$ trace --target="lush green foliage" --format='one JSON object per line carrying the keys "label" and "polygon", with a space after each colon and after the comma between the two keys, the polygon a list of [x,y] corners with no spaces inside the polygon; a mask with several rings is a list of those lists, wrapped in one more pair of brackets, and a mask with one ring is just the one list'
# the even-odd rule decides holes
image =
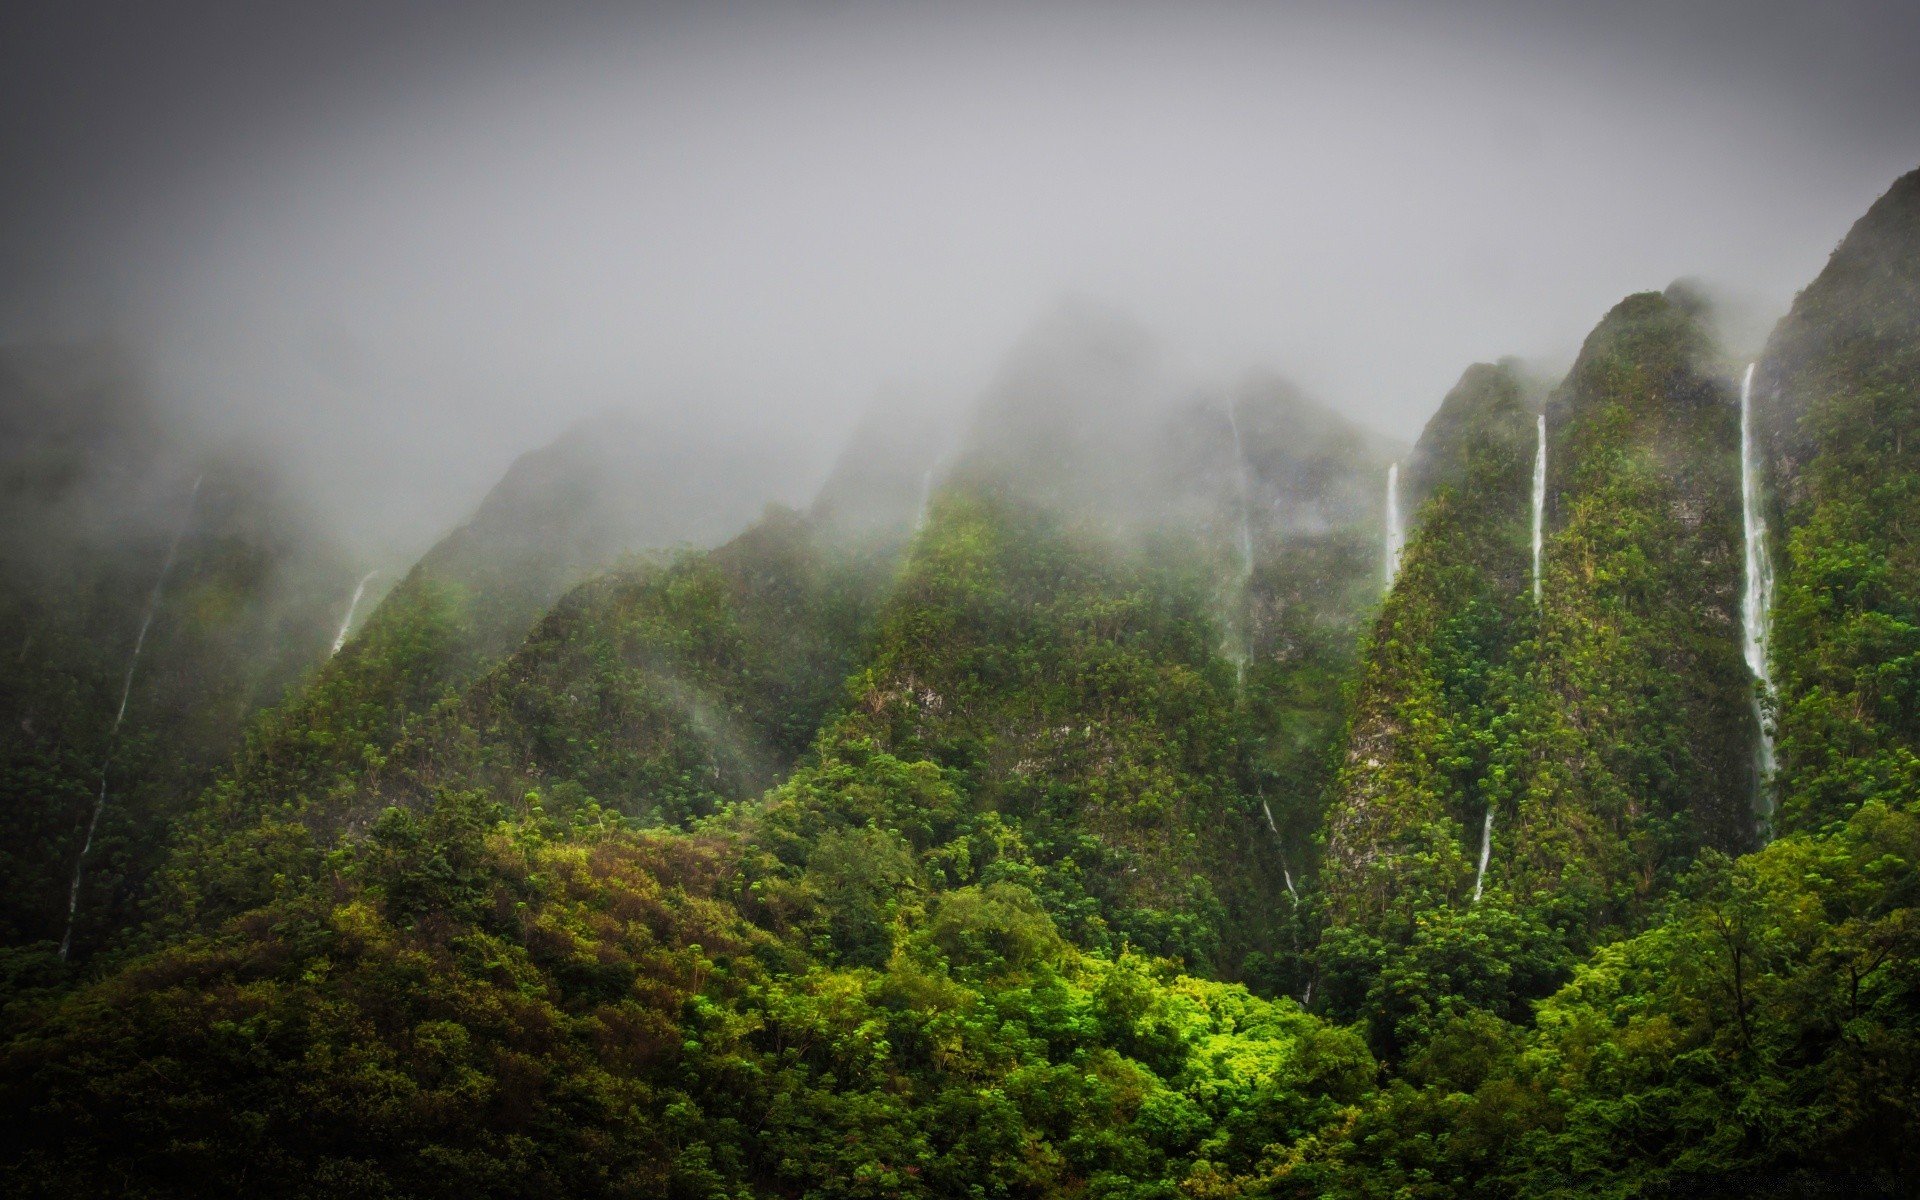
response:
{"label": "lush green foliage", "polygon": [[355,575],[294,513],[272,478],[255,468],[188,451],[164,438],[123,363],[99,348],[37,351],[8,346],[0,357],[0,601],[0,710],[0,943],[59,942],[66,928],[73,875],[87,847],[73,922],[74,944],[83,955],[107,945],[126,924],[168,848],[169,828],[233,751],[254,711],[274,701],[325,648]]}
{"label": "lush green foliage", "polygon": [[1920,172],[1905,177],[1864,216],[1779,328],[1757,373],[1756,393],[1771,430],[1781,512],[1786,520],[1773,646],[1778,702],[1780,824],[1784,828],[1816,828],[1877,797],[1897,802],[1920,793],[1920,554],[1911,531],[1920,526],[1920,234]]}
{"label": "lush green foliage", "polygon": [[1372,1084],[1373,1064],[1360,1040],[1294,1010],[1133,955],[1095,959],[1068,946],[1030,893],[1011,882],[964,887],[894,912],[895,949],[877,967],[810,965],[807,949],[753,879],[757,866],[736,838],[626,833],[589,808],[562,827],[539,810],[515,822],[452,794],[421,815],[391,809],[355,847],[331,855],[319,884],[157,952],[76,993],[14,1001],[16,1033],[0,1070],[11,1194],[175,1194],[248,1189],[286,1195],[715,1195],[801,1191],[828,1196],[1160,1194],[1182,1179],[1224,1194],[1269,1169],[1292,1143],[1325,1127]]}
{"label": "lush green foliage", "polygon": [[869,829],[915,863],[891,886],[948,888],[1004,880],[1030,887],[1080,945],[1116,950],[1126,943],[1229,971],[1250,948],[1271,942],[1272,857],[1240,781],[1243,774],[1231,669],[1215,652],[1221,639],[1204,606],[1205,585],[1163,554],[1151,566],[1058,526],[1044,513],[987,490],[957,489],[942,496],[895,589],[871,664],[851,682],[853,707],[821,736],[816,759],[769,797],[755,834],[797,870],[843,831]]}
{"label": "lush green foliage", "polygon": [[1431,469],[1410,475],[1414,494],[1429,494],[1363,661],[1334,806],[1329,815],[1324,883],[1336,921],[1407,940],[1420,914],[1464,900],[1472,887],[1478,843],[1487,807],[1502,800],[1489,771],[1513,689],[1509,658],[1520,633],[1531,628],[1528,498],[1533,465],[1533,422],[1509,370],[1481,365],[1470,370],[1448,397],[1416,450],[1415,459]]}
{"label": "lush green foliage", "polygon": [[[0,951],[0,1186],[18,1195],[635,1196],[1374,1198],[1908,1194],[1920,1176],[1919,492],[1903,445],[1920,417],[1920,174],[1870,213],[1780,329],[1761,374],[1780,537],[1778,839],[1755,848],[1755,693],[1740,658],[1737,409],[1697,301],[1682,290],[1631,297],[1606,316],[1552,400],[1543,598],[1533,602],[1528,507],[1536,415],[1511,367],[1469,370],[1406,463],[1418,520],[1389,596],[1377,611],[1376,473],[1358,434],[1285,390],[1181,410],[1161,454],[1085,417],[1137,382],[1110,346],[1037,348],[998,400],[1009,425],[964,455],[903,548],[904,508],[873,522],[774,511],[720,550],[625,564],[552,599],[573,551],[534,545],[539,520],[510,522],[502,560],[463,540],[397,588],[355,641],[253,729],[194,811],[139,809],[167,864],[144,888],[147,922],[72,966],[19,922]],[[95,729],[115,690],[88,631],[126,616],[72,605],[69,625],[36,616],[50,665],[0,672],[6,698],[67,731]],[[96,746],[9,741],[5,786],[80,807]],[[210,628],[245,587],[201,564],[187,575]],[[1055,410],[1042,403],[1079,353],[1109,369]],[[13,879],[28,879],[45,848],[14,814]],[[1021,480],[1058,449],[1023,432],[1078,437],[1060,478]],[[151,724],[124,739],[130,762],[191,725]],[[572,494],[560,468],[541,490],[543,513]],[[893,471],[876,491],[906,497],[917,476]]]}

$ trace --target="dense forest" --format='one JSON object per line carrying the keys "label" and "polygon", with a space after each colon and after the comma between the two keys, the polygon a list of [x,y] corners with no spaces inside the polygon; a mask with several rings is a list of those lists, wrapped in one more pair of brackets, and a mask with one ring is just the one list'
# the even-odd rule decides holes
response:
{"label": "dense forest", "polygon": [[520,461],[476,513],[402,578],[366,577],[255,469],[169,447],[114,365],[52,351],[9,351],[0,383],[7,433],[0,603],[0,1181],[17,1196],[1239,1197],[1897,1196],[1920,1189],[1920,171],[1865,213],[1749,366],[1723,349],[1712,303],[1688,284],[1627,297],[1600,318],[1564,379],[1540,379],[1519,361],[1469,366],[1411,449],[1383,443],[1272,375],[1172,400],[1124,321],[1070,305],[1019,344],[950,442],[883,411],[856,437],[811,508],[739,511],[763,462],[715,463],[690,493],[666,494],[671,437],[591,425]]}

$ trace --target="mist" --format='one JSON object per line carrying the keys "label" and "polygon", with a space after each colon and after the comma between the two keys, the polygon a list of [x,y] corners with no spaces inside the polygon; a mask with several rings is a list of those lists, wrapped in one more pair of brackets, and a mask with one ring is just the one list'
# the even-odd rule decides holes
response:
{"label": "mist", "polygon": [[1920,157],[1920,12],[1891,4],[1525,6],[1492,2],[1448,5],[630,6],[106,4],[16,7],[0,28],[0,342],[92,341],[124,354],[182,437],[258,447],[340,543],[371,564],[398,566],[470,515],[515,458],[610,408],[781,462],[749,500],[805,505],[875,404],[954,412],[993,385],[1012,346],[1063,306],[1090,302],[1127,315],[1171,378],[1223,385],[1266,370],[1395,444],[1409,443],[1467,363],[1518,354],[1552,371],[1619,296],[1693,276],[1716,292],[1731,350],[1751,350],[1867,203]]}

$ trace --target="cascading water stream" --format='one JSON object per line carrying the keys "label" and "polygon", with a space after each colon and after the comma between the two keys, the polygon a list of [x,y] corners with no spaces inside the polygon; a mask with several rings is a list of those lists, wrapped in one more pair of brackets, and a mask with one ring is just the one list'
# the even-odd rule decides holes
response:
{"label": "cascading water stream", "polygon": [[[1290,872],[1283,857],[1280,862],[1285,886],[1296,909],[1299,903],[1298,895]],[[1262,807],[1269,828],[1277,840],[1280,836],[1269,805],[1263,798]]]}
{"label": "cascading water stream", "polygon": [[350,602],[330,649],[330,656],[338,653],[344,645],[348,637],[354,615],[363,596],[367,585],[379,571],[370,571],[359,580],[352,594]]}
{"label": "cascading water stream", "polygon": [[1240,601],[1238,645],[1228,651],[1235,664],[1237,684],[1244,685],[1247,663],[1251,656],[1250,616],[1247,610],[1254,563],[1250,513],[1252,501],[1252,482],[1234,404],[1230,398],[1225,407],[1231,433],[1238,490],[1238,545],[1241,573],[1239,591]]}
{"label": "cascading water stream", "polygon": [[1250,578],[1253,570],[1253,550],[1250,519],[1251,495],[1252,489],[1244,447],[1233,404],[1230,400],[1227,405],[1227,414],[1232,435],[1239,488],[1239,546],[1243,576]]}
{"label": "cascading water stream", "polygon": [[1745,659],[1758,685],[1753,703],[1760,730],[1758,753],[1763,803],[1766,795],[1766,776],[1771,774],[1775,764],[1771,733],[1767,728],[1760,694],[1771,694],[1768,645],[1774,576],[1768,546],[1760,477],[1761,469],[1751,417],[1751,396],[1755,364],[1747,365],[1740,389],[1741,468],[1744,546],[1744,587],[1741,608]]}
{"label": "cascading water stream", "polygon": [[97,794],[70,886],[67,922],[58,951],[58,959],[64,963],[69,955],[85,863],[107,800],[108,775],[118,735],[126,713],[136,669],[148,633],[183,538],[191,525],[195,504],[204,476],[196,478],[189,498],[187,515],[172,539],[148,599],[123,681],[122,693],[110,731]]}
{"label": "cascading water stream", "polygon": [[1386,493],[1385,573],[1385,587],[1390,590],[1396,576],[1404,543],[1404,532],[1399,509],[1398,494],[1398,462],[1389,466]]}
{"label": "cascading water stream", "polygon": [[935,473],[935,466],[930,466],[924,471],[914,526],[914,531],[917,533],[924,528],[928,517]]}
{"label": "cascading water stream", "polygon": [[1533,599],[1538,606],[1542,593],[1541,567],[1544,525],[1544,508],[1546,488],[1546,459],[1547,453],[1546,418],[1543,412],[1537,419],[1536,457],[1532,482],[1532,515],[1531,534]]}
{"label": "cascading water stream", "polygon": [[1473,893],[1473,901],[1477,902],[1481,898],[1486,871],[1490,861],[1491,837],[1494,821],[1494,810],[1491,803],[1486,811],[1483,827],[1483,833]]}

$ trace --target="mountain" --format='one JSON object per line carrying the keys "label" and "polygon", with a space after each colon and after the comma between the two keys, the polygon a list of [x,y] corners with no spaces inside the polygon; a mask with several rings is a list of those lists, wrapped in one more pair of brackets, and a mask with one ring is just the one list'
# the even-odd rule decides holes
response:
{"label": "mountain", "polygon": [[[759,514],[762,498],[791,480],[802,467],[749,439],[608,415],[579,425],[543,449],[522,456],[489,493],[469,522],[441,540],[382,599],[342,648],[322,665],[301,693],[258,720],[222,778],[209,791],[182,835],[196,850],[179,858],[187,875],[170,885],[174,915],[239,901],[196,896],[211,865],[235,854],[305,872],[316,849],[309,836],[323,830],[322,841],[358,827],[402,796],[388,767],[395,754],[424,738],[432,710],[457,701],[523,642],[543,614],[572,589],[623,557],[723,541]],[[280,847],[292,858],[283,861],[259,842],[291,820],[299,822],[298,845]],[[249,897],[258,879],[227,881]]]}
{"label": "mountain", "polygon": [[254,456],[169,428],[150,402],[138,368],[109,348],[94,346],[11,347],[0,358],[0,635],[9,647],[0,668],[0,943],[67,941],[86,953],[123,925],[164,851],[168,828],[236,747],[246,723],[324,655],[354,574],[352,566]]}
{"label": "mountain", "polygon": [[1667,875],[1706,845],[1732,852],[1752,847],[1756,827],[1751,678],[1742,660],[1739,607],[1742,578],[1738,414],[1732,382],[1718,373],[1701,306],[1682,288],[1628,297],[1591,334],[1565,383],[1550,397],[1540,635],[1530,650],[1521,746],[1511,769],[1522,782],[1512,795],[1499,879],[1518,890],[1562,888],[1588,924],[1634,920]]}
{"label": "mountain", "polygon": [[571,587],[626,554],[720,543],[746,526],[767,502],[800,486],[801,465],[769,444],[704,429],[691,420],[651,420],[615,413],[578,423],[549,445],[520,457],[486,496],[470,520],[434,545],[395,590],[427,596],[461,627],[463,645],[452,678],[469,677],[515,647],[543,612]]}
{"label": "mountain", "polygon": [[1909,535],[1920,523],[1920,447],[1907,449],[1920,407],[1920,171],[1904,176],[1858,221],[1774,332],[1754,373],[1752,402],[1772,492],[1772,562],[1779,564],[1771,654],[1777,698],[1779,828],[1808,830],[1841,820],[1874,797],[1910,797],[1920,786],[1920,566]]}
{"label": "mountain", "polygon": [[1432,418],[1410,457],[1408,496],[1424,499],[1360,669],[1332,810],[1328,813],[1323,883],[1335,921],[1378,927],[1400,923],[1420,909],[1466,902],[1477,884],[1477,852],[1491,793],[1490,766],[1513,686],[1510,664],[1516,644],[1536,624],[1531,600],[1530,499],[1535,456],[1534,419],[1511,368],[1480,364],[1469,368]]}
{"label": "mountain", "polygon": [[[644,500],[693,472],[682,453],[608,512],[601,483],[634,441],[605,434],[537,455],[383,602],[354,639],[267,710],[197,799],[149,826],[156,866],[116,886],[139,904],[60,958],[49,940],[0,948],[0,1181],[18,1195],[905,1196],[1479,1197],[1911,1195],[1920,1164],[1920,792],[1912,766],[1910,548],[1920,527],[1904,446],[1916,428],[1917,175],[1879,201],[1784,320],[1745,389],[1692,288],[1629,295],[1604,316],[1550,392],[1511,361],[1468,368],[1406,454],[1266,374],[1223,388],[1180,379],[1124,319],[1065,305],[1012,350],[952,444],[911,408],[877,407],[809,509],[758,508],[706,547],[618,555],[705,517]],[[212,469],[189,507],[175,471],[154,471],[147,523],[105,506],[97,530],[136,532],[88,561],[124,620],[126,582],[156,573],[180,529],[179,571],[228,484]],[[18,680],[13,695],[97,722],[116,692],[102,665]],[[1780,567],[1768,690],[1745,657],[1764,546]],[[198,565],[156,592],[169,625],[216,606],[181,602]],[[49,607],[85,591],[16,572],[20,596]],[[17,473],[43,491],[71,474],[56,449]],[[1768,777],[1764,715],[1775,718],[1779,769]],[[217,729],[228,693],[196,683]],[[133,437],[98,462],[141,462]]]}

